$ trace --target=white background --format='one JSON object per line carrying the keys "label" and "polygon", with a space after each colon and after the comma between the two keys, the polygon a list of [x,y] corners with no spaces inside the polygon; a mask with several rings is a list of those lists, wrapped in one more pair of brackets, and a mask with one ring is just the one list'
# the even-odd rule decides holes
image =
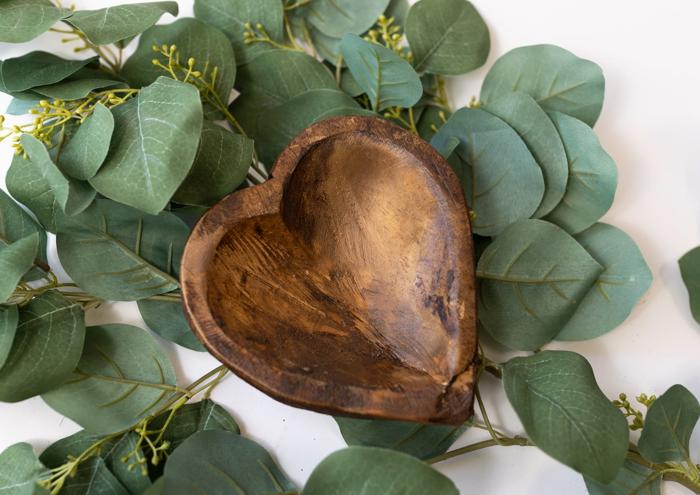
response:
{"label": "white background", "polygon": [[[611,398],[623,391],[631,395],[641,392],[660,394],[673,383],[683,383],[700,398],[700,328],[691,318],[676,259],[700,242],[700,67],[698,49],[700,45],[700,3],[692,1],[589,0],[585,2],[554,0],[478,0],[474,1],[491,29],[492,50],[485,68],[449,82],[454,105],[462,105],[477,93],[487,69],[498,56],[517,46],[540,43],[555,43],[602,65],[607,81],[605,105],[596,129],[603,144],[619,165],[619,186],[616,200],[605,220],[625,229],[638,241],[656,279],[642,303],[620,328],[592,342],[550,346],[575,350],[590,359],[603,390]],[[243,432],[268,448],[293,480],[302,485],[317,462],[345,444],[331,418],[279,404],[231,375],[214,393],[214,399],[225,405],[241,424]],[[453,479],[463,494],[584,494],[585,490],[581,477],[533,448],[496,447],[439,464],[437,468]],[[18,404],[0,404],[0,450],[17,441],[30,441],[38,451],[57,439],[77,431],[78,426],[51,410],[38,397]],[[219,364],[210,356],[185,350],[164,342],[174,361],[182,384],[188,383]],[[519,424],[494,380],[486,377],[483,386],[492,419],[512,434],[521,433]],[[144,326],[134,304],[120,303],[89,313],[88,324],[122,322]],[[46,34],[28,45],[0,45],[0,60],[38,49],[69,55],[71,51],[59,42],[58,34]],[[8,145],[0,145],[0,168],[3,176],[12,156]],[[96,8],[117,3],[113,0],[81,0],[77,7]],[[456,446],[483,439],[483,431],[466,432]],[[191,15],[191,0],[181,0],[181,16]],[[667,483],[665,494],[687,493],[681,488]],[[700,434],[692,440],[696,459],[700,459]],[[0,108],[4,108],[10,99],[1,95]]]}

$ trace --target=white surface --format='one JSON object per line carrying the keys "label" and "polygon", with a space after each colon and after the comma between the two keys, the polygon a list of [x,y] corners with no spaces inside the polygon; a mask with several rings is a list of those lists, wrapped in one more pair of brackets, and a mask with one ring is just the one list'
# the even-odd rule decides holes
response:
{"label": "white surface", "polygon": [[[492,49],[486,68],[449,82],[454,104],[465,104],[471,95],[476,95],[487,69],[497,57],[516,46],[553,42],[601,65],[607,79],[606,102],[596,129],[604,146],[618,163],[620,180],[615,205],[604,219],[626,230],[639,242],[656,280],[643,302],[619,329],[592,342],[550,346],[575,350],[590,359],[603,390],[611,398],[623,391],[631,395],[643,392],[660,394],[673,383],[683,383],[700,397],[700,328],[691,318],[675,260],[700,242],[700,166],[700,66],[698,62],[700,3],[681,0],[658,2],[592,0],[581,2],[554,0],[519,1],[507,0],[478,0],[474,1],[491,29]],[[213,398],[226,406],[241,424],[244,433],[266,446],[296,483],[303,483],[315,465],[330,452],[345,445],[331,418],[281,405],[232,376],[219,386]],[[498,447],[468,455],[441,464],[437,467],[455,481],[463,494],[585,494],[581,477],[533,448]],[[30,441],[39,451],[53,441],[77,430],[77,425],[55,413],[38,398],[17,404],[0,404],[0,450],[17,441]],[[190,382],[218,364],[212,357],[166,344],[175,362],[182,384]],[[483,385],[493,420],[511,433],[521,433],[519,423],[491,377]],[[143,325],[134,304],[116,304],[89,314],[88,323],[122,322]],[[70,55],[70,50],[59,43],[57,35],[48,34],[27,45],[0,45],[0,59],[39,49]],[[8,145],[0,145],[0,168],[4,172],[12,159]],[[89,8],[118,3],[113,0],[82,0],[77,6]],[[483,432],[471,431],[458,441],[457,446],[483,439]],[[687,493],[676,485],[666,484],[665,495]],[[180,1],[183,16],[191,15],[191,1]],[[700,454],[700,435],[695,435],[693,443],[696,459]],[[9,98],[0,95],[0,108],[4,108]]]}

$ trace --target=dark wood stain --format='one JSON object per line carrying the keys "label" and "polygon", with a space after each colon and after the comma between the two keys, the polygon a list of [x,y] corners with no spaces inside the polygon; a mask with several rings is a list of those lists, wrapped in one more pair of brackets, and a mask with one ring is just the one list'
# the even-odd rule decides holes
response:
{"label": "dark wood stain", "polygon": [[185,248],[181,270],[185,311],[197,336],[218,359],[251,384],[283,402],[323,412],[424,422],[461,423],[471,415],[476,371],[476,326],[474,256],[469,221],[462,190],[449,165],[423,140],[384,120],[362,117],[339,117],[311,126],[292,141],[278,159],[267,183],[230,194],[205,214],[197,224]]}

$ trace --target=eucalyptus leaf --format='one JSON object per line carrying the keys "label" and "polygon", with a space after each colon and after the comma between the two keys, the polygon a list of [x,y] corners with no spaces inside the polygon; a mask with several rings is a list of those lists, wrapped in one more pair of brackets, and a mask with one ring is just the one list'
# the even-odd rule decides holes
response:
{"label": "eucalyptus leaf", "polygon": [[283,21],[284,15],[283,4],[278,0],[194,0],[194,11],[195,17],[223,31],[229,39],[235,51],[235,59],[238,64],[246,63],[254,56],[266,50],[265,43],[256,43],[251,46],[244,42],[245,24],[250,23],[252,27],[260,23],[273,41],[282,42],[284,37],[284,30]]}
{"label": "eucalyptus leaf", "polygon": [[359,85],[348,68],[341,71],[341,77],[340,88],[346,93],[353,97],[357,97],[363,94],[364,91]]}
{"label": "eucalyptus leaf", "polygon": [[[607,484],[603,484],[584,476],[586,487],[589,495],[661,495],[662,478],[655,475],[655,471],[630,460],[626,460],[624,464],[617,474],[613,481]],[[653,480],[651,480],[651,476],[655,476]]]}
{"label": "eucalyptus leaf", "polygon": [[137,50],[127,61],[122,70],[122,75],[137,87],[145,86],[157,80],[159,76],[167,75],[163,69],[153,65],[152,60],[159,57],[154,52],[152,47],[165,45],[170,46],[174,44],[182,58],[181,64],[185,65],[187,59],[194,58],[197,70],[203,71],[207,66],[207,73],[202,77],[210,78],[213,70],[217,67],[217,78],[214,86],[219,97],[224,105],[228,104],[236,75],[236,62],[232,45],[224,33],[215,27],[193,18],[183,18],[171,24],[151,27],[141,36]]}
{"label": "eucalyptus leaf", "polygon": [[700,322],[700,246],[684,254],[679,260],[679,266],[682,278],[688,292],[690,308],[695,321]]}
{"label": "eucalyptus leaf", "polygon": [[114,43],[140,34],[153,25],[167,12],[176,17],[178,14],[178,4],[174,1],[137,3],[118,5],[96,10],[76,10],[67,21],[82,32],[90,42],[96,45],[105,45]]}
{"label": "eucalyptus leaf", "polygon": [[552,45],[534,45],[513,49],[498,59],[487,74],[481,89],[481,101],[487,105],[493,100],[505,94],[518,91],[531,95],[543,109],[549,112],[560,112],[576,118],[591,126],[595,124],[601,111],[604,97],[605,81],[600,67],[591,61],[579,58],[565,49]]}
{"label": "eucalyptus leaf", "polygon": [[166,301],[142,299],[137,302],[139,311],[148,328],[163,338],[182,346],[200,352],[206,351],[206,349],[194,334],[189,325],[183,311],[181,300],[177,299],[170,301]]}
{"label": "eucalyptus leaf", "polygon": [[6,109],[4,114],[17,116],[21,115],[25,115],[29,113],[29,110],[35,108],[39,103],[41,96],[37,95],[36,99],[22,99],[14,97],[11,99],[10,103]]}
{"label": "eucalyptus leaf", "polygon": [[617,185],[617,167],[612,159],[601,146],[594,132],[584,123],[570,116],[557,112],[549,114],[559,133],[565,148],[569,166],[569,178],[563,200],[544,218],[559,225],[571,233],[579,233],[594,224],[609,209],[613,202]]}
{"label": "eucalyptus leaf", "polygon": [[638,448],[643,457],[654,463],[675,462],[692,462],[689,447],[690,438],[697,423],[700,418],[700,404],[690,391],[681,385],[674,385],[652,403],[647,412],[644,422],[644,427],[638,443]]}
{"label": "eucalyptus leaf", "polygon": [[0,42],[9,43],[21,43],[30,41],[45,32],[57,22],[73,14],[70,10],[58,8],[48,0],[3,0],[0,4]]}
{"label": "eucalyptus leaf", "polygon": [[430,142],[436,133],[451,115],[449,111],[438,106],[429,104],[425,106],[418,120],[417,125],[418,134],[425,140]]}
{"label": "eucalyptus leaf", "polygon": [[468,428],[466,424],[458,426],[429,424],[423,424],[401,421],[347,418],[343,417],[334,417],[348,446],[353,445],[380,447],[399,451],[423,459],[428,459],[445,453],[457,439]]}
{"label": "eucalyptus leaf", "polygon": [[245,181],[249,169],[253,161],[254,144],[252,140],[239,134],[235,134],[210,121],[204,121],[199,148],[192,167],[188,175],[175,194],[173,200],[183,205],[204,206],[210,206],[237,188]]}
{"label": "eucalyptus leaf", "polygon": [[101,195],[155,215],[164,208],[188,174],[196,155],[202,126],[203,114],[198,90],[192,85],[161,76],[152,84],[142,89],[137,97],[113,109],[115,128],[109,153],[100,171],[89,181]]}
{"label": "eucalyptus leaf", "polygon": [[47,471],[39,461],[33,450],[32,446],[27,443],[17,443],[10,446],[0,453],[0,492],[4,495],[34,495],[37,488],[37,483],[39,479],[45,475]]}
{"label": "eucalyptus leaf", "polygon": [[20,309],[17,328],[8,359],[0,370],[0,401],[17,402],[48,391],[58,386],[70,377],[80,358],[85,337],[84,314],[80,305],[73,303],[57,291],[52,290],[44,293],[31,301]]}
{"label": "eucalyptus leaf", "polygon": [[100,70],[87,68],[83,68],[67,78],[58,83],[32,88],[33,91],[45,97],[64,100],[73,100],[83,98],[95,90],[107,88],[126,88],[127,84],[120,80],[114,80],[114,76],[108,74]]}
{"label": "eucalyptus leaf", "polygon": [[100,299],[111,300],[139,300],[153,295],[171,292],[180,286],[174,274],[174,264],[180,257],[190,229],[170,212],[161,212],[158,216],[148,215],[127,206],[107,200],[98,200],[93,208],[79,218],[83,223],[63,228],[57,235],[57,252],[64,269],[81,288]]}
{"label": "eucalyptus leaf", "polygon": [[7,194],[2,190],[0,190],[0,245],[7,245],[13,242],[36,233],[39,237],[39,245],[37,257],[34,261],[36,268],[25,275],[24,280],[28,281],[32,281],[43,277],[49,268],[46,256],[46,247],[47,239],[45,230]]}
{"label": "eucalyptus leaf", "polygon": [[3,275],[0,278],[0,303],[6,302],[12,295],[16,287],[25,274],[34,266],[34,261],[37,256],[40,243],[40,238],[38,233],[33,233],[8,245],[4,246],[0,243],[0,273]]}
{"label": "eucalyptus leaf", "polygon": [[359,34],[363,33],[371,27],[388,6],[390,0],[314,0],[307,6],[305,14],[308,21],[317,29],[328,36],[341,39],[346,33]]}
{"label": "eucalyptus leaf", "polygon": [[9,356],[16,332],[19,319],[18,307],[14,305],[10,306],[0,305],[0,370],[4,366]]}
{"label": "eucalyptus leaf", "polygon": [[172,364],[163,350],[148,333],[137,327],[127,325],[114,324],[90,327],[87,333],[83,354],[71,378],[60,387],[42,395],[45,402],[55,410],[73,420],[92,434],[106,434],[126,429],[157,409],[175,391],[176,379]]}
{"label": "eucalyptus leaf", "polygon": [[170,495],[189,495],[205,485],[208,492],[224,494],[234,492],[249,495],[267,495],[292,491],[296,488],[287,478],[264,448],[252,441],[232,432],[216,430],[208,430],[194,434],[186,440],[175,450],[166,463],[164,475],[164,492]]}
{"label": "eucalyptus leaf", "polygon": [[465,0],[420,0],[413,5],[408,13],[405,26],[406,36],[414,58],[414,65],[417,71],[448,75],[459,75],[473,70],[484,64],[488,56],[490,48],[490,37],[488,29],[483,19],[471,3]]}
{"label": "eucalyptus leaf", "polygon": [[333,453],[324,459],[312,472],[303,491],[303,495],[354,495],[358,494],[369,495],[458,495],[458,491],[452,481],[428,465],[411,456],[395,451],[371,447],[350,447]]}
{"label": "eucalyptus leaf", "polygon": [[585,340],[597,337],[615,328],[627,318],[634,307],[650,286],[652,281],[652,274],[641,252],[633,239],[620,229],[604,223],[598,223],[574,237],[604,269],[593,286],[584,297],[570,320],[557,336],[557,340]]}
{"label": "eucalyptus leaf", "polygon": [[479,319],[485,330],[498,342],[512,349],[523,350],[536,350],[553,339],[564,327],[603,270],[593,257],[573,238],[557,226],[541,220],[531,219],[515,223],[502,232],[484,251],[478,262],[477,275],[480,279],[478,303]]}
{"label": "eucalyptus leaf", "polygon": [[114,119],[110,110],[101,103],[97,103],[92,113],[84,120],[75,133],[64,147],[60,159],[60,168],[67,174],[76,179],[87,180],[95,175],[104,161],[109,151],[111,137],[114,130]]}
{"label": "eucalyptus leaf", "polygon": [[130,493],[119,481],[107,467],[104,460],[100,457],[91,457],[78,465],[74,475],[70,477],[61,492],[62,495],[130,495]]}
{"label": "eucalyptus leaf", "polygon": [[496,235],[515,221],[531,217],[540,204],[544,193],[544,182],[542,172],[526,145],[514,130],[499,118],[481,109],[463,108],[452,115],[431,140],[431,144],[446,157],[451,153],[449,144],[459,143],[450,162],[460,179],[465,193],[468,205],[475,215],[471,227],[476,234],[487,236]]}
{"label": "eucalyptus leaf", "polygon": [[408,0],[390,0],[389,4],[386,9],[385,14],[387,18],[394,18],[394,25],[403,26],[405,25],[405,21],[409,11],[410,6]]}
{"label": "eucalyptus leaf", "polygon": [[503,367],[504,388],[509,401],[518,415],[529,438],[541,449],[550,456],[592,479],[604,484],[612,482],[625,461],[630,433],[625,417],[603,394],[597,384],[590,364],[581,355],[566,351],[544,351],[531,356],[511,359]]}
{"label": "eucalyptus leaf", "polygon": [[98,56],[82,60],[67,60],[47,52],[35,51],[18,57],[4,60],[0,69],[0,91],[7,92],[19,92],[31,89],[35,87],[57,83],[74,74],[89,64],[98,61]]}
{"label": "eucalyptus leaf", "polygon": [[515,92],[505,94],[490,101],[485,109],[502,119],[515,130],[525,143],[542,170],[545,183],[545,192],[541,203],[533,215],[536,219],[542,217],[551,212],[561,201],[565,193],[569,174],[569,166],[565,149],[556,127],[534,99],[525,93]]}
{"label": "eucalyptus leaf", "polygon": [[379,44],[366,41],[354,34],[346,34],[342,39],[340,49],[353,77],[368,96],[375,111],[380,111],[390,107],[401,107],[406,108],[414,106],[422,96],[423,90],[420,79],[409,63],[387,48]]}
{"label": "eucalyptus leaf", "polygon": [[340,115],[365,115],[371,113],[361,108],[349,95],[335,89],[319,89],[309,91],[293,98],[285,103],[265,112],[262,118],[258,120],[257,125],[252,133],[258,150],[258,154],[262,162],[271,164],[288,143],[300,132],[313,123],[329,117]]}

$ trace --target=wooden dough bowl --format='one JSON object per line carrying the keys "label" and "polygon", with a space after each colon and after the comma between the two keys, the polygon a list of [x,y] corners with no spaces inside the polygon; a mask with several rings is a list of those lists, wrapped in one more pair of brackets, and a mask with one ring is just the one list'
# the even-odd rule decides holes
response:
{"label": "wooden dough bowl", "polygon": [[327,413],[422,422],[458,424],[471,417],[476,370],[476,326],[474,256],[468,215],[461,186],[451,168],[431,146],[416,136],[382,119],[351,116],[330,119],[311,126],[294,139],[277,159],[269,181],[228,195],[201,218],[186,245],[181,270],[185,311],[196,334],[214,356],[249,383],[284,403]]}

